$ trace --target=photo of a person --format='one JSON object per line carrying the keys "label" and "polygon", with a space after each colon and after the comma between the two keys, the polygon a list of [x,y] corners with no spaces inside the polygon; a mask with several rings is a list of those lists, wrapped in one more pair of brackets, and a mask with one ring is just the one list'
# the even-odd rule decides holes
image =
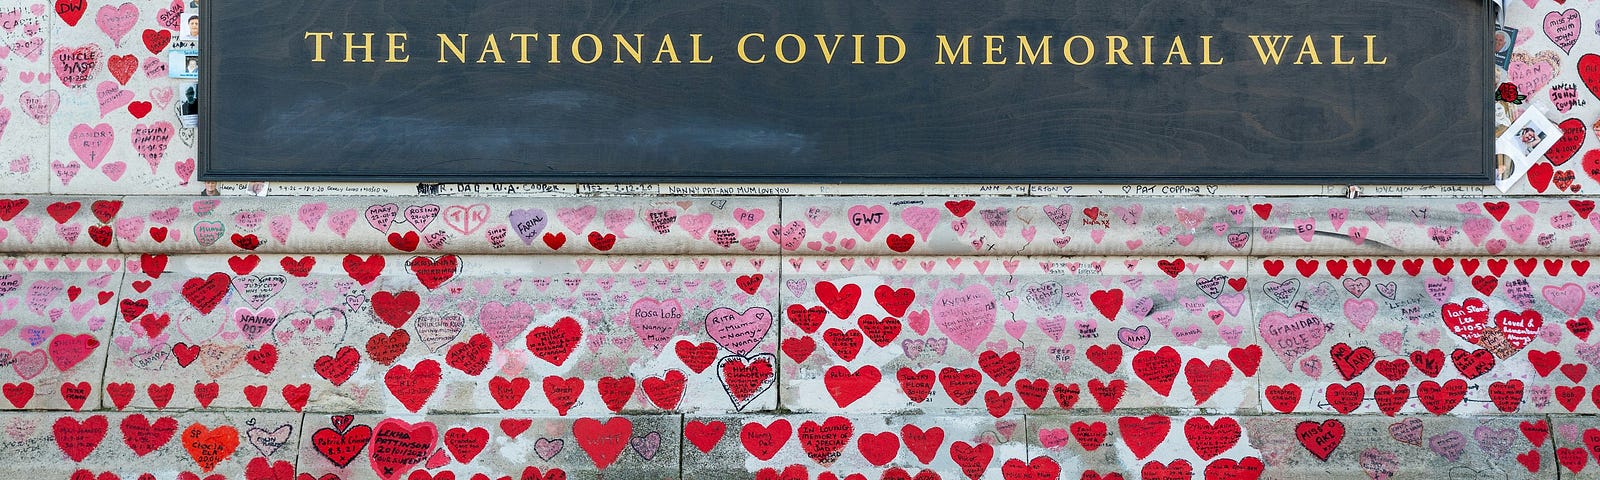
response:
{"label": "photo of a person", "polygon": [[196,83],[188,83],[181,87],[182,95],[181,100],[178,102],[177,107],[181,128],[195,128],[198,123],[198,87]]}
{"label": "photo of a person", "polygon": [[1541,108],[1530,107],[1508,126],[1496,126],[1496,150],[1499,154],[1496,158],[1495,184],[1501,192],[1505,192],[1518,182],[1535,163],[1560,140],[1563,135],[1562,130],[1545,116]]}
{"label": "photo of a person", "polygon": [[168,50],[168,54],[167,71],[169,77],[194,79],[198,77],[199,67],[199,52],[196,50]]}
{"label": "photo of a person", "polygon": [[1518,137],[1522,150],[1525,155],[1530,153],[1540,142],[1546,135],[1542,132],[1536,131],[1532,126],[1528,126],[1521,129],[1518,133]]}
{"label": "photo of a person", "polygon": [[198,13],[186,16],[182,31],[180,37],[183,40],[197,40],[199,35],[200,21]]}
{"label": "photo of a person", "polygon": [[1496,167],[1496,180],[1501,181],[1509,180],[1515,171],[1515,167],[1509,157],[1505,155],[1495,155]]}
{"label": "photo of a person", "polygon": [[1495,59],[1497,64],[1504,68],[1508,68],[1513,48],[1515,45],[1518,30],[1509,27],[1497,26],[1494,36]]}
{"label": "photo of a person", "polygon": [[197,84],[190,83],[183,88],[184,92],[184,98],[180,105],[180,115],[193,115],[197,114],[198,105],[197,96]]}

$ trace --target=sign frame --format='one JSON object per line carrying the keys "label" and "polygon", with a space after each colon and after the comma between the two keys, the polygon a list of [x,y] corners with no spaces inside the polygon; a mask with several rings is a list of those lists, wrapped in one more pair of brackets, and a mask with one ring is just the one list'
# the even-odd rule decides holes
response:
{"label": "sign frame", "polygon": [[[219,140],[217,130],[212,126],[217,104],[214,89],[222,80],[213,67],[226,52],[202,42],[200,49],[202,65],[199,82],[200,124],[198,135],[197,177],[202,181],[387,182],[408,183],[674,183],[847,184],[984,184],[988,183],[1045,184],[1136,183],[1298,185],[1356,184],[1411,185],[1492,185],[1494,176],[1493,102],[1483,98],[1476,159],[1460,165],[1475,165],[1478,170],[1461,173],[1418,175],[1414,173],[1370,171],[1333,175],[1287,171],[1259,174],[1175,175],[1158,171],[1147,174],[1100,174],[1093,172],[1061,174],[1015,171],[1008,175],[959,176],[955,175],[844,175],[808,172],[741,171],[713,174],[702,168],[696,173],[662,175],[651,173],[588,171],[522,172],[510,171],[454,173],[399,173],[408,169],[396,168],[390,173],[352,172],[309,173],[256,168],[240,168],[224,164],[231,161],[217,158]],[[1469,78],[1476,77],[1486,93],[1493,89],[1492,34],[1494,26],[1490,0],[1437,0],[1476,3],[1483,7],[1478,15],[1483,33],[1474,49],[1483,57],[1476,68],[1461,72]],[[217,15],[226,13],[230,2],[208,3],[206,14],[201,16],[202,38],[217,39]],[[1418,158],[1413,161],[1436,161],[1432,158]],[[839,159],[850,163],[855,159]]]}

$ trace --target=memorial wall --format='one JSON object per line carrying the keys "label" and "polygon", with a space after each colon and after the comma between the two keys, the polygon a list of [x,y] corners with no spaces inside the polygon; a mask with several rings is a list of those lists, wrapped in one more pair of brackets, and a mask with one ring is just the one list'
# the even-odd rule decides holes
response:
{"label": "memorial wall", "polygon": [[[1292,37],[1276,70],[1229,18],[1271,19],[1214,2],[1185,2],[1190,32],[1145,40],[1175,24],[1156,10],[1090,30],[1055,30],[1026,18],[1058,18],[1083,23],[1110,7],[1059,9],[1049,14],[1000,8],[946,17],[947,31],[880,2],[855,2],[855,11],[805,12],[829,20],[864,19],[856,30],[829,31],[780,9],[695,3],[616,13],[631,2],[593,2],[562,7],[574,22],[556,44],[551,30],[506,26],[536,16],[526,7],[456,1],[436,8],[507,7],[503,14],[408,20],[421,5],[57,0],[0,4],[0,478],[315,480],[760,479],[1600,478],[1600,272],[1589,243],[1600,238],[1600,8],[1585,0],[1509,0],[1503,15],[1471,2],[1354,2],[1322,23],[1299,18],[1259,34]],[[1451,49],[1400,40],[1446,22],[1418,19],[1416,31],[1355,21],[1437,9],[1473,24],[1486,37],[1438,43],[1482,55],[1479,66],[1419,58],[1411,52]],[[698,109],[624,88],[628,76],[687,82],[695,68],[726,68],[741,75],[694,87],[723,96]],[[444,79],[543,90],[514,102],[451,108]],[[1016,64],[1046,33],[1001,37],[1008,70],[981,70],[990,32],[1055,32],[1052,64]],[[807,81],[913,82],[907,89],[817,103],[804,94]],[[219,57],[230,39],[279,38],[254,67]],[[861,33],[862,66],[822,63],[814,42],[801,63],[787,47],[840,36],[835,62],[852,60]],[[925,131],[819,129],[875,107],[882,120]],[[618,50],[612,35],[635,25],[688,25],[654,32],[640,43],[642,61]],[[1298,92],[1252,82],[1270,74],[1337,87],[1347,74],[1346,91]],[[907,65],[878,65],[880,34],[900,35]],[[1050,111],[1086,112],[1109,127],[1100,138]],[[392,54],[386,33],[407,32],[409,64],[381,65]],[[345,65],[347,24],[373,43]],[[915,98],[969,120],[909,116]],[[527,66],[508,35],[539,32]],[[432,154],[406,136],[468,140]],[[1012,128],[944,137],[985,118]],[[1043,106],[1038,111],[975,108],[972,100]],[[1095,45],[1093,70],[1069,63]],[[1126,36],[1127,63],[1104,50]],[[583,32],[606,50],[593,66]],[[1141,107],[1136,92],[1172,95]],[[954,53],[963,34],[973,66]],[[662,34],[672,33],[674,55],[662,54]],[[484,42],[495,32],[500,66]],[[527,121],[503,128],[471,121]],[[568,88],[591,77],[595,90]]]}

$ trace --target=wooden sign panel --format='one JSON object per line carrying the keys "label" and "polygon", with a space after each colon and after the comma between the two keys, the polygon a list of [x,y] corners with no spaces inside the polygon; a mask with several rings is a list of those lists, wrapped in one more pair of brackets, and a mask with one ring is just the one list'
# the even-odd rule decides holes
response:
{"label": "wooden sign panel", "polygon": [[1163,0],[1128,2],[1042,0],[972,1],[769,0],[595,1],[462,0],[430,2],[285,0],[207,3],[202,46],[202,178],[210,180],[538,181],[999,182],[1173,181],[1197,183],[1489,183],[1491,173],[1489,13],[1481,2],[1462,0]]}

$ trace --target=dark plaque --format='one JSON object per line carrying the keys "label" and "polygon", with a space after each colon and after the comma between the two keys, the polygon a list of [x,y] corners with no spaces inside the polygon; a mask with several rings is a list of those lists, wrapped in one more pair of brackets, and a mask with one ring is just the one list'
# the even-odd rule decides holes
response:
{"label": "dark plaque", "polygon": [[571,1],[527,0],[347,1],[297,0],[256,2],[208,1],[203,36],[201,178],[206,180],[441,181],[702,181],[944,183],[1150,181],[1201,183],[1490,183],[1491,172],[1489,13],[1482,0],[1042,0],[978,1],[775,0]]}

